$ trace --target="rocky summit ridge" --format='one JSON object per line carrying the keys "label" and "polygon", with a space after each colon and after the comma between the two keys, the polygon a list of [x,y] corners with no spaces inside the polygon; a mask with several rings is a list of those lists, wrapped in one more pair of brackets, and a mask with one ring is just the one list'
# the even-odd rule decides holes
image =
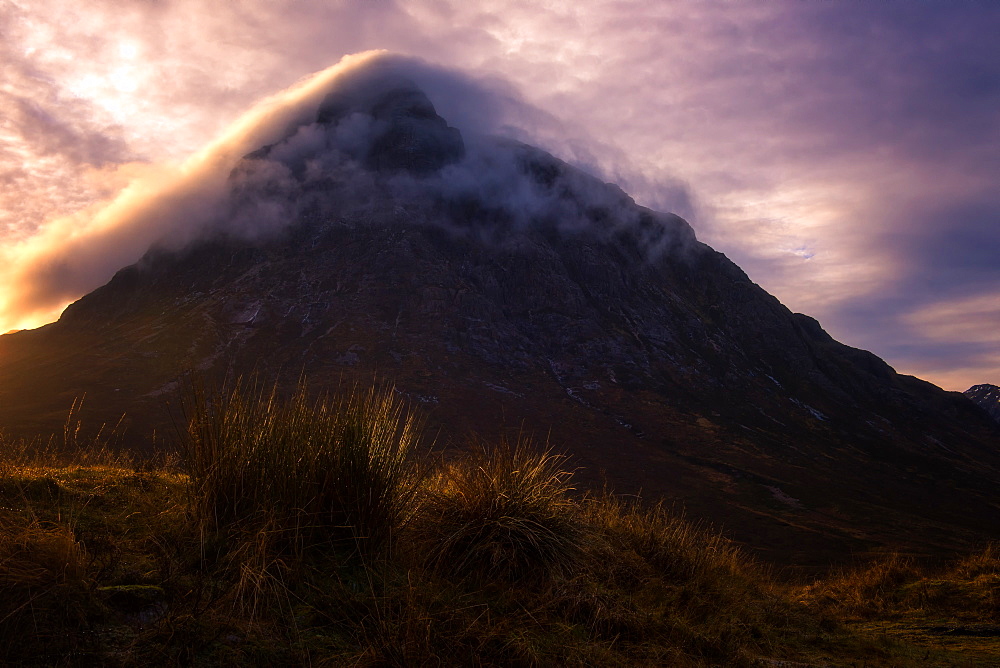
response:
{"label": "rocky summit ridge", "polygon": [[86,394],[87,420],[114,423],[123,412],[130,437],[142,442],[152,430],[169,433],[168,409],[191,372],[214,378],[254,373],[291,384],[304,372],[317,389],[376,379],[392,383],[426,414],[440,447],[463,448],[471,431],[488,438],[525,431],[571,455],[583,483],[680,503],[692,516],[709,519],[771,561],[811,564],[892,546],[923,554],[975,546],[985,537],[1000,538],[997,482],[1000,478],[1000,429],[965,397],[896,372],[873,354],[837,343],[810,317],[790,312],[723,255],[700,242],[684,219],[637,206],[625,193],[533,147],[511,141],[464,137],[444,120],[421,90],[404,78],[362,75],[330,94],[312,120],[290,129],[284,139],[247,155],[230,176],[231,195],[214,234],[181,250],[156,249],[74,304],[53,325],[0,337],[0,422],[10,434],[58,432],[73,398]]}
{"label": "rocky summit ridge", "polygon": [[995,420],[1000,422],[1000,387],[990,384],[981,384],[971,387],[963,393],[983,409]]}

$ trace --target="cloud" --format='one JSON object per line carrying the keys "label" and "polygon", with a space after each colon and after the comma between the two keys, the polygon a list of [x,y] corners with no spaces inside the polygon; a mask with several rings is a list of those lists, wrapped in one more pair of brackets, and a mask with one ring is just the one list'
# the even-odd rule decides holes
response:
{"label": "cloud", "polygon": [[9,121],[17,128],[23,141],[31,145],[40,156],[55,154],[64,156],[75,164],[98,166],[125,161],[128,155],[124,142],[118,137],[76,128],[50,114],[33,100],[0,93],[3,108],[10,114]]}
{"label": "cloud", "polygon": [[[6,239],[29,238],[50,219],[102,198],[119,182],[114,162],[178,163],[223,131],[253,101],[352,52],[381,47],[460,70],[496,93],[492,98],[432,100],[453,125],[491,118],[522,130],[502,130],[621,185],[641,203],[681,213],[692,220],[701,238],[731,256],[758,282],[792,307],[817,316],[834,335],[906,364],[931,350],[905,314],[919,307],[992,290],[987,256],[997,237],[988,223],[999,209],[988,194],[1000,175],[1000,55],[995,37],[1000,30],[1000,7],[992,3],[828,3],[781,0],[766,3],[617,1],[600,3],[429,0],[362,2],[257,1],[209,4],[188,0],[125,4],[102,0],[80,5],[42,0],[0,5],[0,60],[6,63],[0,88],[70,131],[51,144],[28,127],[0,126],[0,220]],[[884,316],[859,319],[882,304]],[[961,200],[968,198],[976,210],[961,211]],[[896,357],[910,341],[915,352]]]}
{"label": "cloud", "polygon": [[[487,136],[512,128],[508,121],[534,118],[537,126],[549,120],[518,99],[508,87],[491,85],[415,59],[371,51],[349,57],[256,104],[203,150],[180,164],[133,166],[136,177],[111,201],[49,222],[44,231],[4,252],[3,283],[7,286],[0,312],[0,329],[9,329],[37,319],[50,319],[69,302],[106,282],[119,269],[136,261],[152,246],[176,249],[206,235],[226,234],[253,240],[271,236],[317,200],[315,182],[323,182],[323,191],[339,187],[342,203],[324,193],[320,199],[323,206],[356,207],[374,167],[395,166],[399,159],[408,170],[395,172],[387,184],[398,200],[435,205],[436,200],[469,202],[501,212],[515,225],[524,226],[545,219],[564,231],[580,231],[596,206],[619,211],[620,223],[640,227],[626,194],[593,178],[562,171],[557,162],[521,144],[499,142]],[[545,161],[559,172],[556,184],[542,184],[525,176],[529,161]],[[460,134],[432,115],[421,89],[461,126],[469,142],[468,152]],[[388,98],[417,113],[401,118],[396,110],[381,111]],[[400,128],[406,123],[407,146],[382,141]],[[671,241],[660,233],[648,242],[662,245]],[[407,160],[434,161],[427,170]]]}
{"label": "cloud", "polygon": [[[906,235],[897,241],[903,254],[912,260],[905,276],[915,287],[932,290],[937,294],[954,296],[988,287],[1000,290],[1000,236],[996,233],[1000,225],[1000,197],[994,188],[990,192],[966,194],[960,201],[943,201],[940,197],[926,204],[925,209],[911,213]],[[1000,299],[996,308],[1000,312]]]}
{"label": "cloud", "polygon": [[110,202],[93,206],[75,214],[51,220],[42,232],[3,250],[3,283],[6,288],[0,308],[5,329],[52,318],[69,302],[107,281],[116,270],[134,262],[154,243],[176,248],[190,242],[226,213],[229,175],[242,156],[254,149],[281,139],[290,127],[310,122],[332,82],[353,68],[363,67],[375,54],[362,54],[344,58],[341,62],[255,105],[206,148],[178,165],[163,164],[139,169],[139,175]]}
{"label": "cloud", "polygon": [[965,387],[968,376],[995,378],[1000,376],[1000,310],[996,291],[968,295],[962,298],[923,305],[904,316],[904,320],[926,341],[924,348],[909,351],[912,372],[934,374],[953,381],[957,387]]}
{"label": "cloud", "polygon": [[841,303],[835,315],[841,327],[854,330],[860,345],[878,349],[904,372],[932,378],[954,390],[966,389],[976,379],[1000,378],[1000,263],[1000,237],[997,233],[997,223],[1000,219],[1000,200],[993,189],[976,184],[971,190],[965,178],[957,185],[948,174],[942,174],[935,185],[927,185],[922,191],[898,194],[892,211],[881,213],[886,224],[869,238],[882,248],[883,256],[892,258],[893,271],[869,290]]}
{"label": "cloud", "polygon": [[906,316],[909,320],[919,328],[924,336],[942,341],[954,341],[962,343],[981,343],[1000,350],[1000,312],[994,294],[980,294],[953,301],[945,301],[925,306]]}

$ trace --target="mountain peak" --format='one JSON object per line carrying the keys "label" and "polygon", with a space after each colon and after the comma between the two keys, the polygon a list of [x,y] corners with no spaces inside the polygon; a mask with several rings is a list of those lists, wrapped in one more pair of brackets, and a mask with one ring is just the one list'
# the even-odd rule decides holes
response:
{"label": "mountain peak", "polygon": [[994,419],[1000,422],[1000,387],[992,384],[979,384],[970,388],[963,393],[970,399],[986,411]]}
{"label": "mountain peak", "polygon": [[373,66],[346,75],[339,80],[337,87],[325,97],[319,108],[317,120],[322,123],[336,122],[352,113],[365,113],[376,117],[409,116],[420,118],[438,118],[436,110],[422,89],[411,78],[395,72],[381,70]]}
{"label": "mountain peak", "polygon": [[[497,434],[516,421],[528,433],[547,433],[570,448],[581,470],[580,482],[676,500],[706,519],[725,522],[743,540],[783,559],[804,534],[814,555],[849,554],[888,542],[927,552],[982,539],[982,527],[999,527],[994,491],[1000,464],[999,427],[962,397],[897,373],[872,354],[839,344],[810,317],[793,314],[720,253],[701,243],[682,218],[640,207],[624,191],[533,146],[469,134],[467,144],[405,72],[375,63],[332,80],[290,113],[267,116],[267,132],[252,132],[221,168],[223,194],[203,235],[184,246],[158,248],[70,307],[56,324],[0,340],[0,422],[9,434],[59,433],[73,398],[87,395],[90,424],[116,423],[124,412],[136,438],[170,429],[163,402],[175,402],[189,372],[212,379],[249,373],[295,384],[303,371],[319,392],[374,378],[391,380],[400,394],[424,406],[443,447],[465,448],[464,433]],[[932,507],[921,506],[929,485],[934,490]]]}
{"label": "mountain peak", "polygon": [[296,127],[283,140],[253,152],[246,158],[274,160],[283,163],[298,174],[311,161],[328,162],[346,157],[373,171],[388,172],[402,171],[418,175],[427,175],[462,159],[465,154],[465,146],[460,132],[439,115],[427,95],[408,77],[372,66],[346,75],[319,105],[315,123]]}
{"label": "mountain peak", "polygon": [[399,208],[421,213],[405,219],[405,224],[425,224],[444,229],[452,235],[514,245],[524,243],[524,232],[551,242],[581,235],[621,246],[629,260],[641,262],[667,255],[679,258],[699,245],[691,226],[678,216],[646,210],[620,189],[537,148],[514,140],[479,135],[467,146],[460,132],[439,115],[429,96],[412,80],[388,63],[376,62],[342,75],[310,116],[287,129],[281,139],[246,155],[230,174],[230,211],[219,218],[217,229],[225,234],[257,240],[285,227],[308,211],[314,216],[399,225]]}

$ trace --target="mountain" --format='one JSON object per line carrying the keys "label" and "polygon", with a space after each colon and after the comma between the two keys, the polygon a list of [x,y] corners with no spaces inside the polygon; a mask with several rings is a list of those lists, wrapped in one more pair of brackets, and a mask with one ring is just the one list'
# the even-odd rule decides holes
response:
{"label": "mountain", "polygon": [[964,396],[897,373],[875,355],[837,343],[813,318],[790,312],[723,255],[699,241],[684,219],[637,206],[626,194],[528,144],[466,136],[447,124],[418,86],[398,75],[374,72],[343,80],[304,123],[291,127],[283,139],[246,155],[229,176],[230,195],[213,234],[180,250],[156,249],[68,308],[53,325],[0,337],[0,424],[12,434],[58,433],[74,398],[86,394],[85,420],[113,423],[124,413],[127,433],[140,444],[170,431],[169,410],[191,372],[214,378],[253,373],[292,384],[303,372],[315,388],[335,388],[346,382],[388,381],[427,414],[430,430],[444,448],[464,448],[472,431],[488,438],[524,431],[571,455],[582,483],[682,504],[690,516],[713,522],[772,562],[815,565],[890,546],[926,555],[973,547],[986,538],[1000,538],[1000,429]]}
{"label": "mountain", "polygon": [[990,384],[980,384],[972,387],[962,393],[985,410],[994,420],[1000,421],[1000,387]]}

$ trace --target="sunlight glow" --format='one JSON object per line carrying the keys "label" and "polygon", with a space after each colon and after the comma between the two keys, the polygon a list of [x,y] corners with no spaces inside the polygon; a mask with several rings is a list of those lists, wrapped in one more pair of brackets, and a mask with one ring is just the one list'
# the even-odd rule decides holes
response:
{"label": "sunlight glow", "polygon": [[134,42],[121,42],[118,47],[118,52],[121,57],[129,60],[134,59],[139,55],[139,46]]}
{"label": "sunlight glow", "polygon": [[[289,88],[261,100],[229,126],[216,140],[181,164],[166,162],[148,165],[132,164],[120,169],[87,171],[88,177],[97,181],[106,178],[110,187],[128,183],[107,201],[97,202],[71,214],[47,220],[42,230],[17,244],[0,249],[0,283],[7,287],[0,299],[0,331],[37,326],[54,320],[69,303],[108,280],[117,270],[138,260],[154,241],[182,245],[201,233],[224,189],[233,165],[251,149],[274,142],[289,127],[312,116],[336,79],[355,68],[362,67],[385,52],[371,51],[344,57],[340,62],[301,80]],[[107,84],[96,77],[81,81],[81,86],[91,86],[91,94]],[[104,106],[109,108],[128,97],[104,98]]]}
{"label": "sunlight glow", "polygon": [[115,88],[120,92],[131,93],[137,89],[137,83],[135,75],[134,68],[129,66],[117,68],[111,75],[110,78]]}

